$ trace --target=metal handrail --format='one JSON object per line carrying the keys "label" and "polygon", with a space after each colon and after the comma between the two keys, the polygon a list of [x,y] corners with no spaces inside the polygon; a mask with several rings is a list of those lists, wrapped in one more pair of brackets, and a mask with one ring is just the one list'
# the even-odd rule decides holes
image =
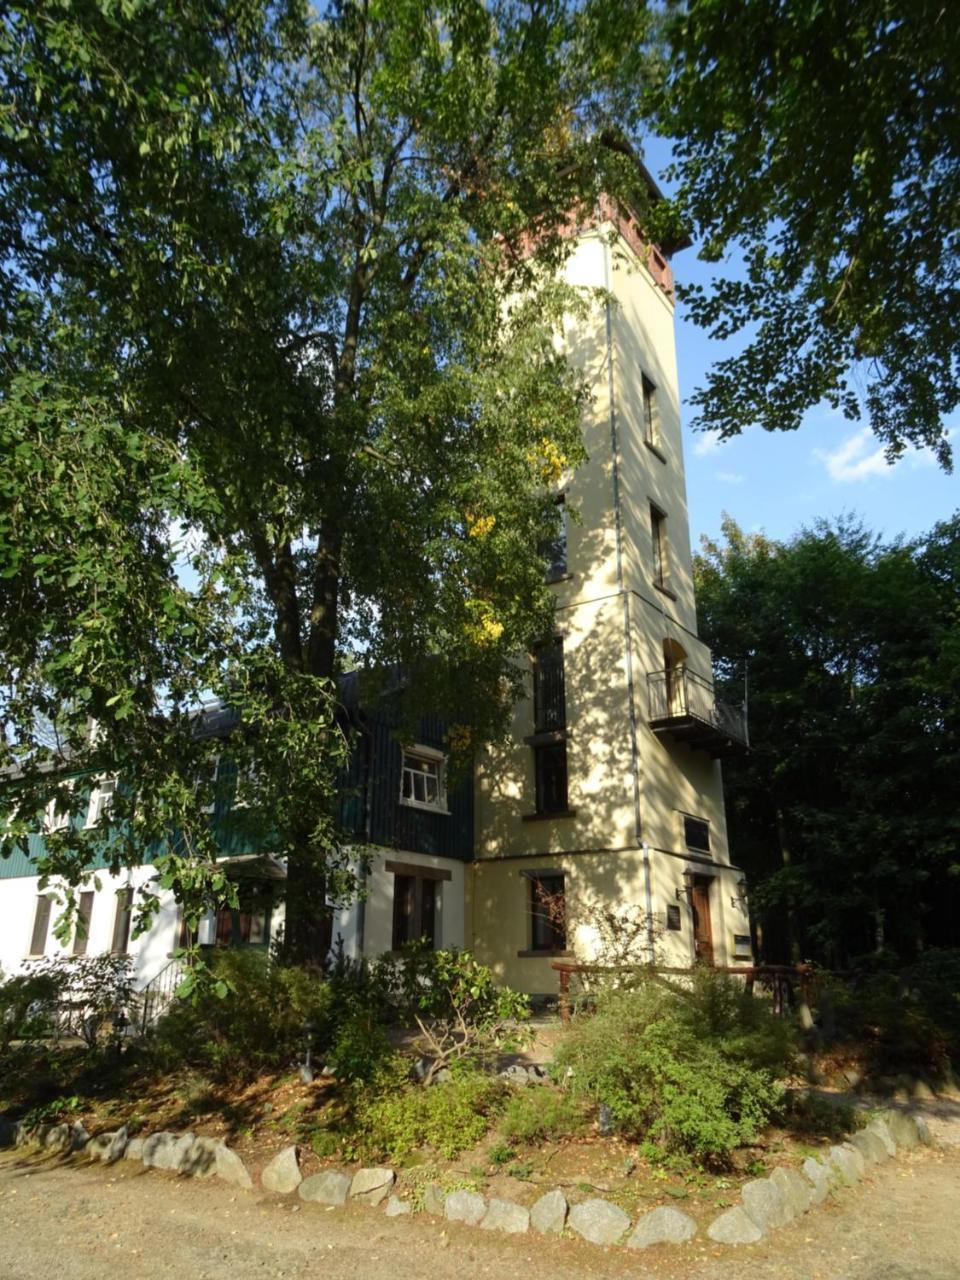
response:
{"label": "metal handrail", "polygon": [[745,717],[742,711],[716,698],[712,682],[685,666],[676,666],[662,671],[652,672],[647,675],[649,707],[649,716],[652,721],[661,721],[688,717],[712,726],[725,735],[744,743],[748,742]]}
{"label": "metal handrail", "polygon": [[139,992],[142,1003],[140,1023],[141,1035],[164,1014],[176,998],[176,992],[184,976],[185,963],[180,957],[174,956],[168,962]]}

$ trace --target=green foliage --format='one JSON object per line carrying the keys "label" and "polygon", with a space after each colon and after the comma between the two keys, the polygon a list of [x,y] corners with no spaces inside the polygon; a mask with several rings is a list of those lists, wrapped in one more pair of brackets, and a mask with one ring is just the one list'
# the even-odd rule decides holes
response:
{"label": "green foliage", "polygon": [[429,1087],[421,1085],[401,1085],[403,1062],[398,1069],[374,1081],[371,1086],[353,1093],[351,1109],[351,1128],[345,1142],[345,1149],[352,1158],[382,1158],[399,1161],[425,1146],[448,1160],[477,1143],[488,1131],[502,1107],[508,1087],[502,1081],[479,1072],[463,1072]]}
{"label": "green foliage", "polygon": [[75,1095],[56,1097],[43,1104],[38,1105],[25,1112],[20,1121],[26,1129],[33,1129],[42,1124],[57,1122],[81,1109],[81,1099]]}
{"label": "green foliage", "polygon": [[489,967],[480,963],[467,951],[435,950],[419,942],[407,946],[399,957],[385,957],[378,963],[377,980],[400,1021],[412,1020],[421,1031],[420,1048],[432,1060],[425,1079],[428,1084],[443,1067],[461,1061],[478,1066],[497,1054],[521,1047],[529,1037],[524,1024],[529,1018],[529,998],[497,983]]}
{"label": "green foliage", "polygon": [[508,1164],[516,1155],[516,1151],[507,1143],[498,1143],[490,1149],[489,1156],[490,1162],[496,1166],[500,1166]]}
{"label": "green foliage", "polygon": [[226,950],[216,956],[214,974],[227,990],[223,996],[217,994],[216,985],[202,988],[193,1001],[178,1000],[160,1021],[149,1043],[150,1058],[163,1069],[173,1069],[185,1065],[207,1067],[226,1076],[247,1076],[265,1068],[284,1066],[304,1054],[306,1021],[317,1025],[322,1042],[335,1034],[329,1016],[331,1001],[329,986],[314,974],[298,968],[269,963],[263,952]]}
{"label": "green foliage", "polygon": [[731,979],[703,970],[685,987],[653,979],[634,990],[602,992],[595,1015],[577,1020],[558,1046],[553,1063],[561,1079],[570,1068],[569,1088],[573,1097],[607,1105],[616,1124],[629,1135],[654,1141],[665,1148],[723,1160],[737,1145],[752,1142],[783,1105],[783,1090],[777,1079],[790,1063],[789,1029]]}
{"label": "green foliage", "polygon": [[546,1086],[530,1086],[517,1091],[508,1101],[498,1127],[506,1142],[535,1143],[543,1141],[556,1141],[581,1131],[584,1126],[583,1108],[568,1095]]}
{"label": "green foliage", "polygon": [[[925,999],[921,1000],[910,987],[907,972],[882,972],[863,976],[854,981],[838,982],[833,987],[834,1016],[838,1038],[856,1048],[867,1074],[872,1077],[903,1074],[937,1080],[948,1076],[952,1059],[960,1060],[960,1044],[955,1037],[956,1016],[950,1002],[957,994],[934,983],[925,988]],[[942,993],[943,1000],[935,998],[938,990]]]}
{"label": "green foliage", "polygon": [[61,955],[31,960],[24,980],[29,984],[31,980],[48,988],[55,1006],[54,1015],[59,1033],[78,1036],[91,1048],[113,1033],[113,1017],[120,1013],[130,1022],[136,1021],[138,1003],[132,958],[125,954],[104,953],[99,955]]}
{"label": "green foliage", "polygon": [[[0,477],[0,681],[5,691],[0,763],[23,766],[2,851],[21,847],[56,794],[80,817],[51,764],[123,778],[113,818],[87,831],[76,821],[45,843],[38,867],[75,890],[97,861],[130,866],[156,845],[163,885],[174,890],[190,924],[232,892],[213,860],[218,833],[208,811],[217,741],[197,734],[193,708],[212,691],[236,712],[237,771],[252,799],[241,826],[288,860],[287,957],[320,961],[329,887],[349,893],[349,832],[338,832],[334,792],[346,745],[334,688],[342,654],[361,655],[370,681],[401,663],[408,677],[393,698],[401,720],[442,705],[481,742],[502,730],[523,678],[515,657],[548,629],[553,605],[536,548],[558,516],[554,487],[584,457],[579,431],[586,381],[557,353],[556,333],[584,301],[555,283],[570,212],[608,190],[644,209],[648,194],[634,162],[608,136],[637,122],[627,68],[638,72],[646,12],[625,0],[488,6],[475,1],[301,4],[295,0],[160,0],[149,5],[10,0],[0,30],[0,265],[0,455],[15,461]],[[141,896],[141,926],[158,906],[151,892]]]}
{"label": "green foliage", "polygon": [[374,1010],[359,1008],[350,1013],[336,1028],[326,1059],[327,1064],[333,1069],[338,1079],[346,1082],[367,1081],[374,1077],[380,1067],[391,1055],[391,1050],[387,1037]]}
{"label": "green foliage", "polygon": [[952,941],[956,928],[951,903],[960,825],[954,793],[960,750],[956,611],[960,578],[960,527],[955,517],[912,545],[882,544],[855,521],[816,525],[785,544],[742,532],[732,520],[725,521],[723,541],[706,544],[695,565],[700,633],[714,651],[720,695],[735,703],[742,698],[745,666],[749,677],[750,755],[730,762],[724,774],[730,840],[751,884],[751,906],[762,927],[764,961],[812,959],[837,970],[849,968],[853,958],[885,947],[907,961],[926,944]]}
{"label": "green foliage", "polygon": [[797,0],[786,8],[775,0],[762,0],[733,8],[724,0],[667,5],[665,87],[657,102],[660,127],[673,140],[680,205],[710,262],[736,262],[740,272],[721,272],[709,288],[680,291],[689,315],[718,337],[747,332],[745,350],[720,362],[694,397],[701,424],[728,437],[758,423],[768,430],[796,429],[804,412],[825,400],[853,420],[865,414],[893,458],[911,444],[929,446],[946,468],[952,458],[946,424],[960,401],[960,370],[954,300],[960,280],[960,265],[952,238],[960,216],[960,150],[956,135],[942,127],[953,109],[951,76],[944,71],[960,60],[957,31],[944,26],[942,6],[934,0]]}
{"label": "green foliage", "polygon": [[792,1093],[789,1098],[784,1121],[794,1134],[824,1138],[840,1142],[858,1127],[856,1110],[848,1104],[832,1101],[812,1093]]}
{"label": "green foliage", "polygon": [[51,1033],[53,1022],[53,1008],[61,987],[59,974],[27,972],[0,981],[0,1052],[6,1053],[12,1039],[35,1040]]}

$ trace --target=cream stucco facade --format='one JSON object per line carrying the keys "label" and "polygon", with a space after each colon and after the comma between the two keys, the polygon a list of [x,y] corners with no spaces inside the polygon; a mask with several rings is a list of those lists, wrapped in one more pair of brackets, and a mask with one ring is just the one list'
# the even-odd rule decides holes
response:
{"label": "cream stucco facade", "polygon": [[[749,922],[728,851],[720,761],[725,744],[718,731],[683,741],[686,706],[680,681],[696,692],[702,721],[714,719],[710,654],[697,635],[681,435],[672,296],[611,223],[583,229],[568,263],[567,278],[575,286],[606,291],[585,322],[571,323],[565,336],[568,355],[587,373],[594,401],[582,428],[589,459],[563,486],[567,505],[579,514],[568,522],[566,573],[556,584],[556,635],[561,641],[566,726],[550,740],[566,743],[567,805],[560,816],[537,812],[536,737],[532,664],[530,697],[517,704],[509,745],[486,751],[476,781],[476,859],[468,881],[467,943],[504,981],[527,992],[556,993],[558,976],[550,964],[565,952],[581,961],[610,959],[596,926],[604,909],[646,924],[637,957],[685,967],[706,950],[718,965],[749,959]],[[550,947],[534,935],[532,888],[541,874],[562,887],[566,910],[566,945]],[[647,676],[669,667],[667,700],[673,723],[652,728]]]}

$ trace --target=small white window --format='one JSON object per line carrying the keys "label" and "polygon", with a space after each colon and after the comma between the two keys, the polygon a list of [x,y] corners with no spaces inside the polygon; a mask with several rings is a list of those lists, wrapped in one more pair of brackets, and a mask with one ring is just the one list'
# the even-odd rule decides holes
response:
{"label": "small white window", "polygon": [[410,749],[404,749],[402,753],[401,785],[400,800],[402,804],[444,813],[448,812],[446,800],[445,778],[446,758],[443,753],[426,747],[417,746]]}
{"label": "small white window", "polygon": [[69,811],[60,807],[59,799],[55,797],[48,802],[44,812],[43,832],[49,834],[63,830],[68,827],[70,819]]}
{"label": "small white window", "polygon": [[[212,764],[212,777],[210,780],[212,792],[210,798],[201,807],[201,812],[211,815],[215,812],[216,806],[216,800],[220,769],[220,754],[216,753],[213,757]],[[200,779],[197,780],[197,790],[199,790],[202,784]]]}
{"label": "small white window", "polygon": [[91,794],[86,827],[94,827],[112,808],[117,783],[116,779],[107,778],[99,781],[95,786]]}

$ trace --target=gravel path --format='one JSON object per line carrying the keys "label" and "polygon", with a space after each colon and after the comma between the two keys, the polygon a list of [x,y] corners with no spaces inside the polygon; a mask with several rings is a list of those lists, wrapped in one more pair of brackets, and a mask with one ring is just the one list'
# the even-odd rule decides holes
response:
{"label": "gravel path", "polygon": [[600,1250],[576,1241],[496,1237],[482,1231],[424,1220],[387,1219],[371,1209],[326,1210],[259,1194],[236,1194],[221,1184],[190,1182],[123,1163],[113,1167],[70,1165],[13,1152],[0,1154],[0,1279],[5,1280],[101,1280],[109,1276],[153,1280],[247,1280],[278,1276],[296,1280],[472,1280],[473,1276],[531,1280],[579,1280],[647,1277],[651,1280],[931,1280],[958,1280],[960,1263],[960,1148],[943,1151],[917,1150],[881,1167],[859,1188],[843,1191],[836,1201],[776,1234],[772,1241],[734,1251],[706,1244],[632,1254],[623,1250]]}

